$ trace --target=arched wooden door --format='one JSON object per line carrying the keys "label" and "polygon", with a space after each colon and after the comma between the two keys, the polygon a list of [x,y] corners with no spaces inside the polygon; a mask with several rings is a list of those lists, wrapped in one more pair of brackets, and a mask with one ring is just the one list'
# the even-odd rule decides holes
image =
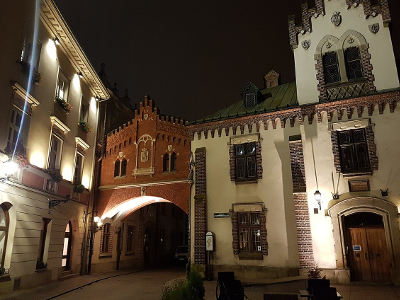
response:
{"label": "arched wooden door", "polygon": [[70,270],[71,266],[70,265],[71,248],[72,238],[72,233],[71,222],[67,222],[69,223],[67,224],[64,236],[64,241],[62,257],[62,266],[64,271],[66,270]]}

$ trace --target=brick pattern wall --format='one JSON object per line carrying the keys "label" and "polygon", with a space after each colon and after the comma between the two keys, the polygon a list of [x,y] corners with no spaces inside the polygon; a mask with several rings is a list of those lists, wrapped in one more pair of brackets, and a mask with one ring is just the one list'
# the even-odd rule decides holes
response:
{"label": "brick pattern wall", "polygon": [[232,210],[230,210],[232,226],[232,243],[233,253],[237,256],[240,252],[239,238],[238,221],[238,213],[234,213],[232,208]]}
{"label": "brick pattern wall", "polygon": [[206,216],[207,210],[206,201],[205,197],[200,199],[195,199],[195,204],[194,208],[195,212],[194,236],[194,264],[204,265],[206,262],[206,252],[205,250],[206,246],[205,241],[205,237],[207,230],[207,220]]}
{"label": "brick pattern wall", "polygon": [[[307,2],[303,2],[301,6],[302,20],[301,24],[296,24],[295,16],[290,16],[288,21],[289,33],[289,39],[291,47],[294,49],[298,47],[298,33],[303,34],[307,32],[312,32],[311,16],[317,17],[321,15],[325,16],[324,3],[325,0],[315,0],[315,7],[309,8]],[[372,5],[370,0],[346,0],[346,3],[349,9],[361,4],[363,7],[366,18],[373,17],[381,13],[384,24],[390,23],[391,19],[389,8],[388,0],[379,0],[380,5],[375,6]]]}
{"label": "brick pattern wall", "polygon": [[198,148],[195,152],[195,199],[194,212],[195,210],[194,219],[194,264],[204,265],[206,262],[205,239],[205,235],[207,231],[207,216],[206,193],[206,148]]}
{"label": "brick pattern wall", "polygon": [[260,213],[260,217],[261,233],[261,240],[262,254],[264,255],[268,255],[268,243],[267,238],[266,219],[266,211],[268,211],[264,208],[262,213]]}
{"label": "brick pattern wall", "polygon": [[306,193],[293,194],[294,198],[295,214],[297,231],[298,245],[299,260],[300,268],[310,268],[315,266],[313,251],[311,229],[310,224],[309,211]]}
{"label": "brick pattern wall", "polygon": [[[259,140],[256,144],[256,161],[257,175],[257,179],[262,179],[263,171],[262,162],[261,147],[261,143]],[[231,181],[235,181],[236,180],[235,171],[236,173],[235,158],[235,149],[234,145],[230,145],[229,150],[229,157],[230,173],[230,177]]]}
{"label": "brick pattern wall", "polygon": [[[365,128],[366,139],[367,141],[369,159],[370,163],[371,170],[378,170],[378,159],[376,151],[376,145],[374,141],[374,133],[372,129],[372,125]],[[341,168],[340,157],[338,137],[338,135],[337,131],[332,131],[331,134],[332,147],[332,151],[334,156],[334,165],[337,173],[341,173],[342,172]]]}
{"label": "brick pattern wall", "polygon": [[293,191],[298,192],[302,191],[303,193],[306,189],[306,185],[305,170],[303,150],[303,145],[301,140],[297,140],[299,141],[294,141],[289,143],[290,154],[291,162],[292,180],[293,184]]}

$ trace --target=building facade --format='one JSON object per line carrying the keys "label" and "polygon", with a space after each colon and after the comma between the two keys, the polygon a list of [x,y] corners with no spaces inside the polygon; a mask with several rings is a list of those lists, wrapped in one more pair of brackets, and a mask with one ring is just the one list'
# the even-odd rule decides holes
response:
{"label": "building facade", "polygon": [[3,3],[0,20],[1,31],[0,36],[3,45],[1,58],[0,91],[2,108],[0,112],[0,161],[1,180],[0,187],[0,293],[7,293],[13,290],[38,285],[74,273],[85,273],[86,263],[87,220],[92,216],[91,206],[93,201],[92,193],[94,162],[99,114],[99,100],[109,99],[109,94],[54,3],[50,0],[31,1],[7,1]]}
{"label": "building facade", "polygon": [[[265,76],[265,86],[261,89],[249,82],[241,93],[242,100],[206,118],[192,123],[188,128],[192,139],[191,148],[195,156],[195,173],[191,201],[191,244],[192,262],[205,265],[209,254],[214,271],[235,271],[238,278],[281,278],[305,273],[317,264],[328,278],[338,283],[357,281],[390,282],[400,284],[399,206],[400,202],[399,173],[400,165],[397,159],[400,133],[397,123],[400,111],[397,104],[400,99],[399,81],[389,31],[390,15],[387,0],[379,1],[379,5],[372,5],[370,1],[338,0],[332,1],[316,0],[313,8],[302,4],[302,24],[297,26],[293,17],[289,18],[290,44],[293,50],[296,73],[296,83],[278,85],[278,74],[272,71]],[[206,252],[205,235],[208,230],[214,233],[214,251]]]}
{"label": "building facade", "polygon": [[94,272],[127,267],[139,267],[172,260],[174,252],[177,246],[187,244],[187,221],[190,187],[189,175],[190,139],[184,121],[161,115],[148,95],[143,100],[133,119],[107,134],[105,145],[105,150],[102,155],[100,177],[99,192],[95,205],[95,210],[100,218],[95,238],[92,265]]}

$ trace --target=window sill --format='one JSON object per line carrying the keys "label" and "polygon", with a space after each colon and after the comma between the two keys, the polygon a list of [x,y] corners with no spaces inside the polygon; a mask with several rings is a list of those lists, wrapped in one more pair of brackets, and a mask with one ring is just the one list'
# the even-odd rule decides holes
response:
{"label": "window sill", "polygon": [[126,178],[126,175],[122,176],[116,176],[112,179],[121,179]]}
{"label": "window sill", "polygon": [[372,170],[371,172],[355,173],[351,173],[343,174],[342,172],[343,176],[343,177],[348,178],[356,177],[361,176],[371,176],[372,174]]}
{"label": "window sill", "polygon": [[103,253],[105,254],[100,254],[99,257],[99,259],[106,258],[111,258],[112,256],[112,254],[110,253]]}
{"label": "window sill", "polygon": [[256,179],[250,179],[252,180],[248,179],[250,180],[235,180],[235,184],[247,184],[258,183],[258,180]]}
{"label": "window sill", "polygon": [[239,260],[263,260],[263,254],[261,252],[257,253],[250,253],[244,252],[246,253],[241,252],[243,253],[239,253]]}

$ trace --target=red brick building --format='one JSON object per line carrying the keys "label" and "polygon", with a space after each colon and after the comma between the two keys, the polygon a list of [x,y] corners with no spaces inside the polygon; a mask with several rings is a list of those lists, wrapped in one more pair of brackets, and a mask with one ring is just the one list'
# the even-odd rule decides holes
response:
{"label": "red brick building", "polygon": [[[129,260],[134,264],[142,264],[146,250],[142,251],[141,247],[147,248],[142,244],[146,234],[147,225],[154,229],[152,235],[156,239],[151,242],[155,247],[154,253],[162,249],[165,238],[164,234],[169,236],[170,248],[170,254],[178,244],[186,244],[186,236],[188,204],[190,193],[189,173],[190,139],[183,120],[176,119],[166,116],[161,116],[148,95],[135,112],[135,118],[108,134],[100,172],[101,177],[96,210],[101,219],[102,233],[98,235],[94,248],[101,251],[98,257],[95,252],[95,258],[105,256],[112,257],[114,251],[121,256],[130,246],[125,246],[131,239],[127,231],[117,236],[120,240],[116,247],[112,246],[112,241],[107,241],[107,235],[112,237],[114,232],[119,232],[125,228],[134,228],[135,246],[135,260]],[[150,205],[159,202],[169,202],[176,205]],[[166,233],[162,232],[172,223],[177,224]],[[171,214],[165,213],[166,207],[170,207]],[[175,239],[175,235],[179,236],[175,242],[170,242]],[[98,266],[105,260],[96,262]],[[155,209],[155,213],[151,213],[150,209]],[[108,262],[115,261],[109,257]],[[100,247],[96,247],[96,243],[100,243]],[[171,220],[176,217],[178,221]],[[142,207],[143,211],[139,212]]]}

